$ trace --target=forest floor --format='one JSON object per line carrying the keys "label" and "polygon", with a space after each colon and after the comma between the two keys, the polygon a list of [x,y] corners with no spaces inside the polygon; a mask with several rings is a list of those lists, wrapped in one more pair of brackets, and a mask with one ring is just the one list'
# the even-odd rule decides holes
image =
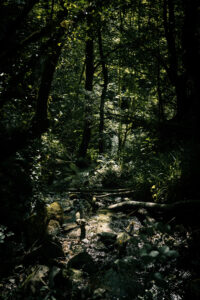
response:
{"label": "forest floor", "polygon": [[47,207],[53,207],[55,203],[61,205],[63,214],[62,226],[53,217],[48,226],[48,233],[52,240],[44,246],[36,243],[27,251],[23,261],[15,265],[14,271],[0,283],[1,299],[32,299],[43,300],[86,299],[90,300],[97,299],[107,300],[136,299],[174,300],[185,299],[198,299],[199,291],[198,267],[200,263],[199,256],[192,247],[194,234],[199,232],[197,228],[193,228],[177,223],[175,217],[167,220],[162,216],[154,216],[144,209],[114,212],[108,209],[109,205],[125,201],[127,197],[116,193],[92,193],[85,194],[68,192],[60,195],[48,194],[44,196]]}

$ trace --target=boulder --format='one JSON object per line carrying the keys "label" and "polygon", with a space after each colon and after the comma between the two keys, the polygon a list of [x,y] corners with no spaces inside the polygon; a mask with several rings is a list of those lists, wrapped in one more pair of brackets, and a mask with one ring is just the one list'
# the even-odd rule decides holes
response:
{"label": "boulder", "polygon": [[98,234],[100,240],[107,246],[113,245],[115,243],[117,236],[117,234],[110,232],[102,232]]}
{"label": "boulder", "polygon": [[61,225],[63,222],[63,218],[64,214],[63,210],[61,206],[58,202],[54,202],[49,205],[47,205],[46,210],[46,214],[47,220],[51,220],[52,219],[58,221]]}
{"label": "boulder", "polygon": [[59,222],[56,220],[51,219],[48,224],[47,227],[46,232],[48,236],[55,236],[59,234],[61,229],[60,226]]}
{"label": "boulder", "polygon": [[127,243],[130,239],[130,235],[125,232],[120,232],[117,236],[116,241],[116,245],[120,248],[126,245]]}
{"label": "boulder", "polygon": [[72,257],[69,261],[67,266],[71,269],[84,270],[82,271],[89,273],[87,274],[92,274],[96,272],[96,267],[95,263],[92,258],[88,253],[84,251],[85,252],[80,252],[80,253]]}
{"label": "boulder", "polygon": [[115,244],[117,249],[118,249],[120,257],[122,254],[123,256],[126,250],[127,243],[130,239],[131,238],[130,235],[125,232],[122,232],[118,234],[116,239],[116,243]]}
{"label": "boulder", "polygon": [[32,245],[35,241],[40,240],[44,240],[45,236],[54,235],[58,234],[61,225],[63,221],[63,210],[61,206],[58,202],[53,202],[52,204],[45,206],[45,204],[41,202],[40,206],[37,208],[36,212],[27,218],[24,223],[24,228],[25,238],[28,246]]}

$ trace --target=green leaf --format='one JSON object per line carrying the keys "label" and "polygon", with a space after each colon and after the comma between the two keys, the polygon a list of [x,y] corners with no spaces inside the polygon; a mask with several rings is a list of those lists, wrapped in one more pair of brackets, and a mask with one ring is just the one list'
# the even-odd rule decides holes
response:
{"label": "green leaf", "polygon": [[154,258],[158,256],[159,255],[159,251],[155,250],[154,250],[150,252],[149,255],[149,256]]}

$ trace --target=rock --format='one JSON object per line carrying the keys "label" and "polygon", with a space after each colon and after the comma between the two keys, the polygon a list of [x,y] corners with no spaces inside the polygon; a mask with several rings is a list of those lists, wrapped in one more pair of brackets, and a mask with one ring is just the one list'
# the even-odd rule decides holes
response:
{"label": "rock", "polygon": [[48,224],[47,227],[47,235],[54,236],[55,236],[59,234],[61,229],[60,226],[59,222],[56,220],[51,219]]}
{"label": "rock", "polygon": [[98,235],[100,239],[106,246],[113,245],[115,243],[117,236],[117,234],[110,232],[102,232],[98,234]]}
{"label": "rock", "polygon": [[83,271],[81,270],[76,269],[72,268],[70,268],[68,273],[71,280],[76,281],[82,281],[83,277]]}
{"label": "rock", "polygon": [[68,237],[72,239],[80,239],[81,234],[81,230],[80,227],[77,226],[71,230],[67,233]]}
{"label": "rock", "polygon": [[122,232],[118,234],[116,240],[116,244],[115,242],[116,248],[119,250],[119,254],[122,255],[123,255],[126,249],[127,242],[130,240],[130,236],[125,232]]}
{"label": "rock", "polygon": [[81,219],[77,219],[76,222],[78,225],[83,226],[87,224],[86,220],[82,218]]}
{"label": "rock", "polygon": [[96,266],[91,256],[86,252],[81,252],[70,259],[67,265],[69,269],[73,268],[71,269],[84,270],[82,271],[89,273],[87,274],[92,274],[96,272]]}
{"label": "rock", "polygon": [[53,202],[53,203],[49,205],[48,204],[46,208],[47,220],[51,220],[52,219],[58,221],[61,225],[63,221],[63,214],[64,216],[63,210],[61,206],[58,202]]}
{"label": "rock", "polygon": [[75,215],[76,221],[80,219],[81,217],[81,215],[79,211],[78,212],[77,211]]}
{"label": "rock", "polygon": [[72,200],[77,199],[78,198],[77,194],[73,193],[70,193],[69,195],[69,199]]}
{"label": "rock", "polygon": [[111,219],[111,215],[107,214],[107,213],[103,211],[101,212],[97,215],[97,222],[98,224],[97,229],[97,233],[106,232],[113,232],[113,231],[110,227]]}
{"label": "rock", "polygon": [[63,228],[66,233],[70,231],[78,228],[78,225],[75,223],[67,223],[69,224],[65,224]]}
{"label": "rock", "polygon": [[83,271],[78,269],[72,268],[71,268],[67,270],[63,270],[63,275],[71,284],[71,297],[68,298],[71,299],[88,299],[89,297],[89,293],[90,293],[88,285],[88,281],[85,280],[85,275]]}
{"label": "rock", "polygon": [[63,211],[64,211],[65,214],[70,212],[73,208],[74,207],[69,206],[67,207],[65,207]]}
{"label": "rock", "polygon": [[60,257],[64,257],[65,255],[63,251],[62,246],[58,241],[47,241],[49,240],[45,241],[42,247],[41,252],[43,258],[44,256],[47,260],[48,261],[52,259],[54,259]]}
{"label": "rock", "polygon": [[135,223],[134,221],[131,221],[127,227],[126,230],[128,233],[133,234],[134,233],[134,229]]}
{"label": "rock", "polygon": [[53,266],[50,271],[49,274],[49,285],[52,289],[55,285],[55,283],[56,279],[60,273],[61,272],[61,268],[57,267],[58,266]]}
{"label": "rock", "polygon": [[97,288],[99,289],[94,290],[93,295],[93,299],[96,299],[94,300],[99,299],[100,300],[105,298],[105,296],[106,290],[102,288]]}
{"label": "rock", "polygon": [[120,247],[125,244],[130,240],[130,236],[125,232],[120,232],[117,236],[116,241],[116,245],[118,245]]}

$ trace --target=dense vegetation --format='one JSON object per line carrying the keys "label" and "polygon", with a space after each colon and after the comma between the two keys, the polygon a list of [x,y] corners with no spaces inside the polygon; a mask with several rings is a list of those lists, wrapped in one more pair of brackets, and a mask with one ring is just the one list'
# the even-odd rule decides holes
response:
{"label": "dense vegetation", "polygon": [[[199,0],[113,0],[2,0],[0,4],[0,141],[0,294],[0,299],[96,299],[196,299],[200,298],[199,219],[200,193],[199,189],[200,163],[199,157],[200,143],[199,127],[200,119],[200,8]],[[83,284],[84,279],[70,279],[78,273],[70,273],[78,268],[74,260],[69,260],[67,271],[55,260],[63,254],[60,245],[59,235],[55,228],[62,226],[70,215],[70,206],[74,208],[77,223],[82,228],[80,240],[84,240],[83,221],[86,215],[95,215],[101,207],[112,210],[121,210],[126,216],[123,226],[117,229],[128,235],[122,243],[123,247],[118,245],[119,235],[106,237],[108,249],[116,237],[114,253],[109,256],[111,261],[116,254],[119,262],[105,276],[114,278],[108,290],[103,291],[95,280],[83,294],[78,293],[72,282]],[[38,265],[44,277],[50,272],[48,285],[42,281],[28,292],[30,270],[39,277],[34,267]],[[143,227],[139,229],[137,236],[124,229],[130,222],[130,210],[132,215],[145,217]],[[117,267],[124,274],[120,294],[115,293],[113,287],[119,281]],[[129,279],[125,276],[127,268],[133,278],[134,291],[126,286]],[[90,266],[92,271],[84,270],[93,278],[94,274],[88,257],[78,258]],[[52,203],[57,212],[47,211]],[[61,209],[60,204],[64,206],[65,218]],[[135,279],[137,273],[141,278],[140,282]],[[180,298],[170,297],[172,292]],[[178,272],[180,264],[184,271]],[[183,273],[188,275],[181,279]],[[41,247],[43,252],[37,252]]]}

